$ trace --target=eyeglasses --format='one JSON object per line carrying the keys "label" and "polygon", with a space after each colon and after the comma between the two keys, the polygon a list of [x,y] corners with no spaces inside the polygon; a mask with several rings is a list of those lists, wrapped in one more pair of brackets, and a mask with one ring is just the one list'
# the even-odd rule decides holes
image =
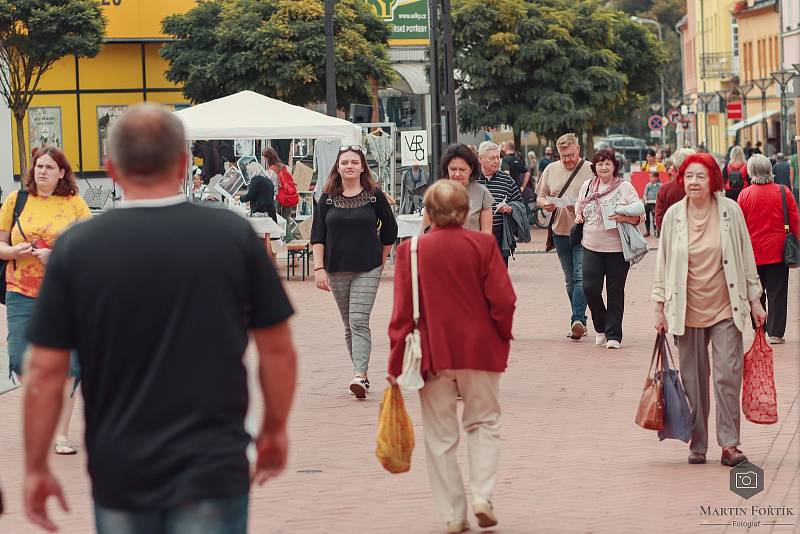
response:
{"label": "eyeglasses", "polygon": [[344,145],[339,148],[339,153],[349,151],[363,152],[362,146],[358,145]]}

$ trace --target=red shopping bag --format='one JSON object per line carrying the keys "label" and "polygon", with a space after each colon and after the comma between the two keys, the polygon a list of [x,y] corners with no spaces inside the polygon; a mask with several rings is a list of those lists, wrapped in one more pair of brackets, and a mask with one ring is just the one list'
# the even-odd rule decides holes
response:
{"label": "red shopping bag", "polygon": [[742,397],[742,409],[746,419],[756,424],[772,424],[777,422],[777,403],[773,363],[773,351],[767,342],[762,326],[755,331],[755,338],[751,347],[744,355],[744,363]]}

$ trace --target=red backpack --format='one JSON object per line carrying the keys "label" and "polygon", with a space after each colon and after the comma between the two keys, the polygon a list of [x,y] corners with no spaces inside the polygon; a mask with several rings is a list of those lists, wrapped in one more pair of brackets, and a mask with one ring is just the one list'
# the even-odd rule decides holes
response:
{"label": "red backpack", "polygon": [[284,207],[293,207],[299,204],[299,196],[297,188],[292,176],[287,166],[284,166],[280,171],[278,175],[279,176],[280,186],[276,198],[279,204]]}

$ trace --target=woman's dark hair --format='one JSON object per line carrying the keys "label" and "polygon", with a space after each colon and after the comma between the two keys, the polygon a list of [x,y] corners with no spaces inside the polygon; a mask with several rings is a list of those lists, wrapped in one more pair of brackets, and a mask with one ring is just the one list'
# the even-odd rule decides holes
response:
{"label": "woman's dark hair", "polygon": [[441,159],[440,168],[440,178],[449,177],[448,166],[453,159],[460,158],[466,162],[470,168],[470,181],[475,181],[479,177],[480,169],[479,161],[475,153],[465,144],[453,144],[447,148]]}
{"label": "woman's dark hair", "polygon": [[332,169],[323,188],[324,192],[331,196],[341,195],[344,190],[341,176],[338,170],[338,166],[341,155],[348,152],[352,152],[359,155],[362,165],[362,171],[360,175],[360,184],[365,191],[372,193],[377,189],[377,183],[373,178],[364,154],[362,150],[352,147],[344,147],[338,152],[336,160]]}
{"label": "woman's dark hair", "polygon": [[606,160],[611,161],[613,165],[613,176],[617,177],[619,169],[619,163],[614,154],[614,152],[608,149],[603,149],[596,152],[592,158],[591,167],[592,172],[596,175],[596,171],[595,167],[598,162]]}
{"label": "woman's dark hair", "polygon": [[647,155],[653,157],[657,156],[656,155],[656,151],[653,149],[651,148],[647,150]]}
{"label": "woman's dark hair", "polygon": [[34,179],[36,163],[42,156],[47,155],[53,159],[60,170],[64,170],[64,176],[60,178],[53,193],[56,196],[72,196],[78,194],[79,190],[70,164],[63,151],[54,146],[43,146],[38,149],[32,157],[30,167],[26,175],[25,184],[27,190],[34,196],[38,194],[35,178]]}
{"label": "woman's dark hair", "polygon": [[262,155],[265,159],[269,168],[277,164],[283,164],[277,152],[273,147],[267,147],[262,151]]}

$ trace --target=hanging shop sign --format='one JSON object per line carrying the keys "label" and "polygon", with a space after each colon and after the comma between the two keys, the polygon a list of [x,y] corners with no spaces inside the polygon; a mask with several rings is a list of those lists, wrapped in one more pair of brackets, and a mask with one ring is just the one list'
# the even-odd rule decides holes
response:
{"label": "hanging shop sign", "polygon": [[417,46],[429,44],[428,33],[428,0],[369,0],[369,4],[380,18],[389,24],[392,32],[387,43],[391,46]]}
{"label": "hanging shop sign", "polygon": [[417,131],[401,131],[401,166],[409,166],[414,164],[423,165],[427,164],[427,150],[428,145],[427,140],[427,131],[423,130]]}
{"label": "hanging shop sign", "polygon": [[742,107],[742,101],[736,102],[727,102],[727,113],[728,119],[735,120],[740,120],[743,118]]}
{"label": "hanging shop sign", "polygon": [[28,109],[28,122],[29,138],[31,149],[48,145],[63,148],[61,107],[33,107]]}

